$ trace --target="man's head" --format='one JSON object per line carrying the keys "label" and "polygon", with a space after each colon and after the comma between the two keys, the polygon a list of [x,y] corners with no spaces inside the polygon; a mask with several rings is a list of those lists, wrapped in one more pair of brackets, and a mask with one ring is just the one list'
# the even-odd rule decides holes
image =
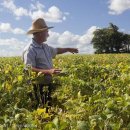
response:
{"label": "man's head", "polygon": [[46,41],[47,41],[47,39],[49,36],[48,29],[45,30],[40,32],[34,33],[33,32],[33,36],[34,40],[38,42],[38,43],[42,43]]}
{"label": "man's head", "polygon": [[48,27],[44,19],[43,18],[39,18],[37,19],[34,21],[33,21],[31,29],[26,33],[29,34],[33,34],[39,32],[41,32],[47,30],[51,28],[54,28],[52,27]]}
{"label": "man's head", "polygon": [[44,19],[43,18],[39,18],[37,19],[32,23],[32,27],[31,28],[27,33],[28,34],[33,34],[34,38],[38,39],[39,42],[45,42],[46,41],[48,36],[49,36],[48,32],[48,28],[49,29],[54,27],[48,27]]}

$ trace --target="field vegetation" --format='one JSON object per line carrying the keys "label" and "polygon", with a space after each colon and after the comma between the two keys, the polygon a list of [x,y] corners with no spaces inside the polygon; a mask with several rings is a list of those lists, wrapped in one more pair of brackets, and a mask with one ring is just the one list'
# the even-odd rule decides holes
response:
{"label": "field vegetation", "polygon": [[54,62],[54,68],[61,68],[64,73],[63,75],[53,75],[54,79],[55,89],[52,94],[53,99],[53,105],[49,109],[48,114],[46,111],[47,103],[43,107],[42,105],[36,108],[36,101],[34,98],[33,83],[40,82],[36,79],[42,75],[37,75],[33,72],[31,72],[31,68],[28,67],[29,73],[24,72],[24,66],[20,57],[4,58],[0,58],[0,130],[38,130],[121,130],[119,129],[130,130],[130,58],[129,54],[96,54],[94,55],[67,55],[57,56]]}

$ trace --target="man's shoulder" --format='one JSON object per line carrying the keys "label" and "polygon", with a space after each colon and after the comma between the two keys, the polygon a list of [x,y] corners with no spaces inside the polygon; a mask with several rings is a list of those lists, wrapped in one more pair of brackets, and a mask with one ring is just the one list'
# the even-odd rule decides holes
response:
{"label": "man's shoulder", "polygon": [[32,43],[28,44],[24,49],[25,50],[32,50],[36,48]]}
{"label": "man's shoulder", "polygon": [[49,45],[45,43],[43,43],[42,46],[45,47],[49,47]]}
{"label": "man's shoulder", "polygon": [[36,53],[35,48],[34,46],[33,48],[33,45],[31,43],[29,44],[24,48],[23,55],[25,54],[29,54]]}
{"label": "man's shoulder", "polygon": [[43,44],[43,47],[47,49],[50,49],[55,48],[47,44]]}

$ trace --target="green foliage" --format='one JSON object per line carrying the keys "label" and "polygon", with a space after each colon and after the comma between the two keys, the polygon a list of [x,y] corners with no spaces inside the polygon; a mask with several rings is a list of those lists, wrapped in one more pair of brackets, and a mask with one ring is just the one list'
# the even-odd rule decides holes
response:
{"label": "green foliage", "polygon": [[[55,68],[61,68],[63,73],[60,75],[53,75],[54,79],[54,84],[58,85],[57,86],[52,95],[53,99],[53,105],[49,109],[48,113],[46,113],[46,109],[47,105],[36,108],[36,102],[34,98],[33,88],[32,84],[38,82],[38,76],[42,81],[42,75],[37,75],[31,71],[30,67],[28,73],[23,72],[24,67],[22,62],[19,57],[13,58],[0,58],[0,116],[0,129],[37,130],[79,130],[111,130],[130,129],[130,65],[130,59],[129,55],[121,54],[119,55],[67,55],[59,56],[54,60],[54,64]],[[31,92],[31,97],[29,96]]]}
{"label": "green foliage", "polygon": [[126,52],[130,52],[129,49],[130,37],[129,39],[130,35],[126,34],[123,33],[118,31],[119,28],[115,25],[111,23],[110,22],[110,26],[106,28],[101,29],[97,29],[94,33],[94,36],[92,40],[93,45],[96,51],[94,52],[99,54],[102,53],[113,53],[117,52],[115,53]]}

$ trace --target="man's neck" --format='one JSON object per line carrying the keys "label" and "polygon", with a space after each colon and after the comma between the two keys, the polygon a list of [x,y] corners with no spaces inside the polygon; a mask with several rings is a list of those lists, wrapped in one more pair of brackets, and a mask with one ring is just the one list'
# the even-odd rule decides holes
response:
{"label": "man's neck", "polygon": [[42,44],[43,42],[37,39],[38,38],[33,38],[34,41],[39,44]]}

